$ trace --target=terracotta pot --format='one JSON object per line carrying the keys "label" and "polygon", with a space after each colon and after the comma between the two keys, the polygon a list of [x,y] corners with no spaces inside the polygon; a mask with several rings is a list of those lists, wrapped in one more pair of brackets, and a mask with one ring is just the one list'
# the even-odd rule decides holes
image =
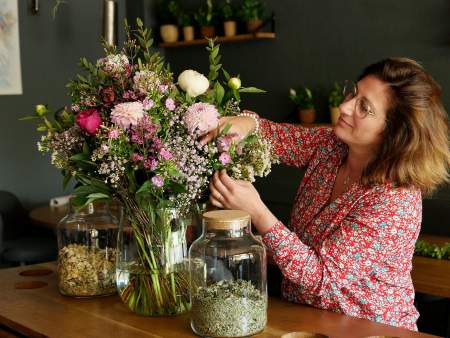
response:
{"label": "terracotta pot", "polygon": [[316,114],[316,112],[314,108],[306,109],[300,109],[299,107],[298,111],[299,117],[301,123],[310,124],[315,122]]}
{"label": "terracotta pot", "polygon": [[332,125],[336,125],[337,122],[339,118],[340,114],[339,108],[337,107],[330,107],[330,113],[331,121]]}
{"label": "terracotta pot", "polygon": [[215,27],[213,26],[202,26],[200,29],[201,36],[205,38],[211,38],[215,37]]}
{"label": "terracotta pot", "polygon": [[178,27],[175,25],[170,24],[168,25],[164,25],[160,26],[160,34],[163,41],[166,42],[170,43],[178,41],[179,32],[178,31]]}
{"label": "terracotta pot", "polygon": [[224,35],[228,37],[235,36],[236,34],[237,29],[237,25],[236,21],[226,21],[222,24],[224,24]]}
{"label": "terracotta pot", "polygon": [[259,30],[261,27],[263,23],[263,21],[259,19],[255,20],[251,20],[247,21],[246,26],[247,24],[247,30],[249,33],[253,33]]}
{"label": "terracotta pot", "polygon": [[192,26],[187,26],[183,27],[183,36],[185,41],[190,41],[194,40],[194,27]]}

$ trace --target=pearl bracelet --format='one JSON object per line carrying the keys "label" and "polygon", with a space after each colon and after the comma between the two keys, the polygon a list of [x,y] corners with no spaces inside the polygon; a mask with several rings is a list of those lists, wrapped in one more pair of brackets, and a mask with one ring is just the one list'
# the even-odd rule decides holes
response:
{"label": "pearl bracelet", "polygon": [[255,122],[255,128],[253,132],[253,134],[258,134],[259,132],[259,120],[255,115],[255,114],[243,112],[244,113],[241,113],[237,116],[244,117],[248,117],[252,118]]}

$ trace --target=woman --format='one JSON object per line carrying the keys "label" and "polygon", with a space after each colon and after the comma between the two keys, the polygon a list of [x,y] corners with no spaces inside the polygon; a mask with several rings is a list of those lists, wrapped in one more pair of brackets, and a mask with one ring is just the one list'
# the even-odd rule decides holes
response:
{"label": "woman", "polygon": [[[392,325],[415,330],[418,313],[414,306],[414,290],[410,275],[414,246],[420,230],[422,206],[422,194],[429,194],[440,184],[449,181],[450,154],[448,117],[440,101],[440,87],[417,62],[405,58],[390,58],[369,66],[365,69],[355,87],[340,106],[341,115],[335,128],[305,128],[271,122],[246,113],[241,116],[221,119],[220,124],[232,123],[231,132],[243,137],[259,126],[261,134],[271,140],[276,153],[285,164],[306,168],[306,172],[296,194],[289,227],[282,224],[263,203],[254,187],[249,183],[232,180],[225,172],[215,173],[210,185],[212,204],[220,208],[239,209],[249,212],[253,223],[283,274],[282,296],[290,301],[309,304],[321,308]],[[205,143],[215,136],[214,130],[201,139]]]}

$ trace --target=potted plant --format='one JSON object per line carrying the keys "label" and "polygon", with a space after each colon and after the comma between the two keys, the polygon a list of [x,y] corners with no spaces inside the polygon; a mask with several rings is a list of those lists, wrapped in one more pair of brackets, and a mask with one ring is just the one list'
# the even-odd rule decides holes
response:
{"label": "potted plant", "polygon": [[213,24],[213,20],[214,16],[212,0],[206,0],[206,6],[202,6],[195,15],[195,19],[200,27],[200,32],[202,37],[207,38],[212,38],[216,35],[215,32],[215,28]]}
{"label": "potted plant", "polygon": [[263,23],[263,19],[265,15],[265,6],[261,0],[243,0],[241,7],[240,13],[240,17],[242,21],[246,23],[247,29],[248,32],[253,33],[257,31],[261,28]]}
{"label": "potted plant", "polygon": [[224,30],[224,35],[228,37],[235,36],[236,34],[237,29],[237,25],[234,14],[234,9],[231,4],[230,0],[226,0],[223,4],[220,11],[222,20],[223,20]]}
{"label": "potted plant", "polygon": [[160,2],[158,14],[161,24],[160,29],[160,33],[161,39],[165,42],[171,43],[178,41],[179,31],[178,33],[177,19],[179,12],[179,7],[177,1],[173,0],[163,0]]}
{"label": "potted plant", "polygon": [[194,36],[195,36],[194,32],[193,19],[193,14],[188,11],[184,11],[180,13],[180,26],[182,27],[184,40],[186,41],[190,41],[194,40]]}
{"label": "potted plant", "polygon": [[312,93],[310,89],[306,87],[302,87],[297,91],[291,88],[289,92],[289,96],[292,101],[297,105],[298,109],[299,118],[302,123],[309,124],[314,123],[316,117],[316,113],[314,105]]}
{"label": "potted plant", "polygon": [[343,101],[344,99],[342,86],[338,83],[336,81],[333,85],[331,90],[329,94],[329,105],[331,121],[332,125],[336,124],[340,115],[339,106]]}

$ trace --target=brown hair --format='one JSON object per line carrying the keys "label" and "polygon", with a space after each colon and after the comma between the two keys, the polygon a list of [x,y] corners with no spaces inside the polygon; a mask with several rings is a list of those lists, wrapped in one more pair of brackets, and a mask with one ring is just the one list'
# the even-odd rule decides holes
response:
{"label": "brown hair", "polygon": [[390,85],[390,108],[387,113],[387,120],[384,132],[384,140],[374,161],[369,164],[364,173],[362,179],[363,184],[383,183],[390,180],[400,186],[414,186],[419,188],[424,194],[429,195],[441,184],[450,181],[449,169],[450,164],[449,120],[446,112],[440,100],[441,90],[436,81],[416,61],[406,58],[389,58],[366,67],[359,79],[371,75]]}

